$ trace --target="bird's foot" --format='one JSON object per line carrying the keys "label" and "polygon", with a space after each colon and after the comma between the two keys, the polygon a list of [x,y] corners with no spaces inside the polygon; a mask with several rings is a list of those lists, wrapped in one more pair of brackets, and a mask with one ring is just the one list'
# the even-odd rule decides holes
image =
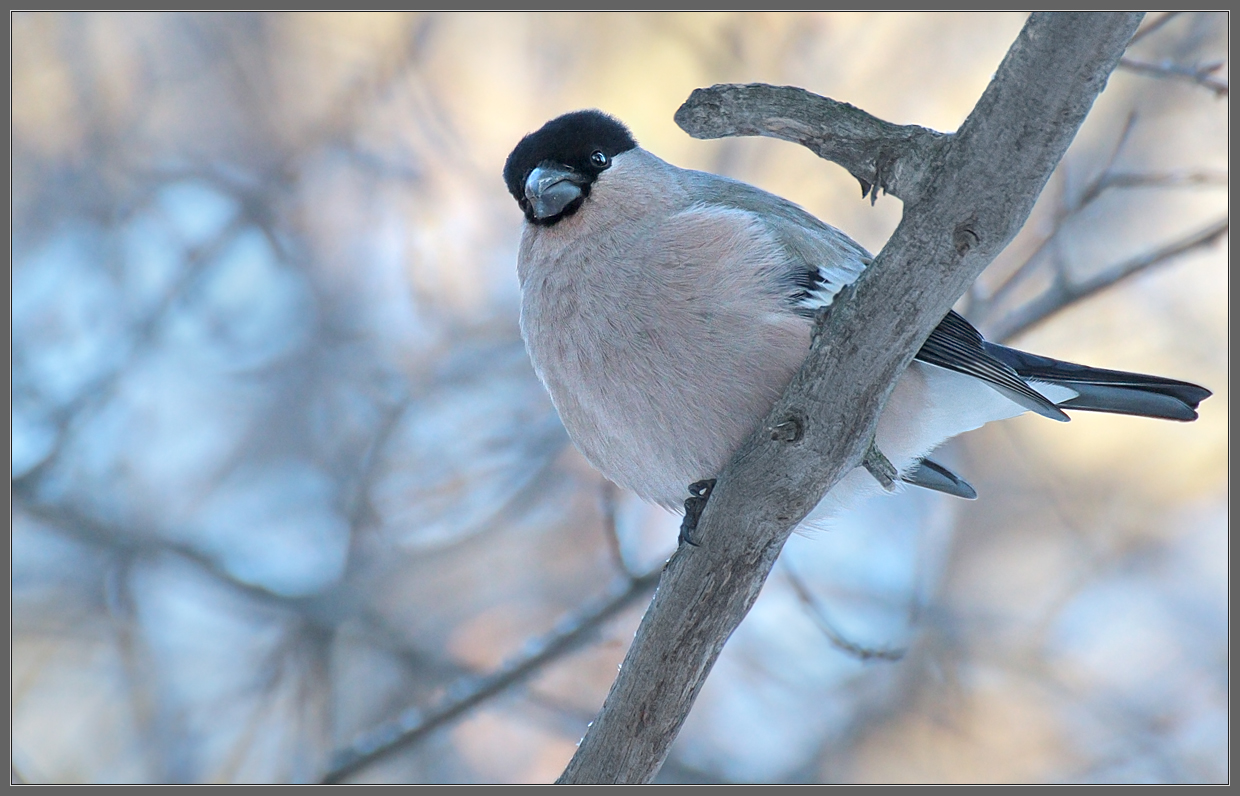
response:
{"label": "bird's foot", "polygon": [[678,539],[678,544],[686,544],[696,547],[698,543],[693,536],[702,512],[716,483],[716,479],[705,479],[690,484],[688,490],[691,496],[684,502],[685,514],[681,526]]}
{"label": "bird's foot", "polygon": [[899,474],[896,468],[879,449],[876,442],[872,440],[862,462],[867,471],[878,481],[885,491],[892,492],[895,488],[895,480]]}

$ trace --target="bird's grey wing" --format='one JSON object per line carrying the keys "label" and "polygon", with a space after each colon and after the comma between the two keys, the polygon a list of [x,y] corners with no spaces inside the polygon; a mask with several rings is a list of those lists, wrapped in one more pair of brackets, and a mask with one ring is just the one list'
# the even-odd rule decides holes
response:
{"label": "bird's grey wing", "polygon": [[921,361],[978,378],[1021,406],[1044,416],[1066,422],[1069,417],[1050,400],[1035,390],[1008,364],[995,356],[988,348],[980,333],[958,313],[951,311],[933,331],[915,358]]}
{"label": "bird's grey wing", "polygon": [[740,209],[758,218],[789,255],[789,269],[782,277],[790,305],[799,314],[812,317],[817,309],[828,306],[839,291],[856,280],[873,259],[869,252],[839,230],[821,221],[794,203],[744,183],[702,172],[693,172],[695,194],[704,202]]}
{"label": "bird's grey wing", "polygon": [[[840,231],[824,223],[793,203],[749,185],[715,175],[692,171],[694,194],[707,204],[717,204],[747,211],[760,220],[790,255],[788,273],[781,275],[793,311],[812,317],[816,310],[829,305],[842,288],[855,281],[872,261],[872,256],[862,247]],[[1063,421],[1070,419],[1053,402],[1031,387],[1011,366],[988,351],[980,334],[960,314],[951,311],[932,333],[917,356],[919,360],[978,378],[1019,405],[1044,416]]]}

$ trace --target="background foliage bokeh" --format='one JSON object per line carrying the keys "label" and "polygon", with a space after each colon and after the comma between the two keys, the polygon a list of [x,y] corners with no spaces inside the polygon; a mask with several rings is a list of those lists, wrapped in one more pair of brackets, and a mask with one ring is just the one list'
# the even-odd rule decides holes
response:
{"label": "background foliage bokeh", "polygon": [[[522,221],[498,174],[518,138],[564,110],[597,106],[625,120],[645,147],[678,165],[726,173],[791,198],[877,252],[899,219],[899,201],[883,196],[873,208],[846,172],[793,145],[767,140],[692,141],[671,120],[692,88],[722,82],[793,83],[894,121],[953,131],[967,115],[1025,20],[1022,14],[19,14],[12,16],[12,763],[15,782],[317,782],[358,738],[422,705],[440,704],[630,577],[656,567],[675,545],[677,519],[608,487],[571,448],[518,339],[515,253]],[[1026,416],[964,436],[942,454],[982,495],[973,504],[915,491],[874,502],[825,533],[792,539],[756,607],[729,643],[660,776],[663,782],[1225,781],[1227,777],[1227,264],[1225,235],[1071,306],[1012,342],[1055,357],[1194,380],[1216,391],[1194,425],[1079,413],[1069,425]],[[960,306],[986,331],[1062,273],[1084,279],[1226,217],[1227,97],[1200,79],[1117,70],[1023,233]],[[641,599],[535,675],[350,776],[368,782],[540,782],[556,777],[603,698],[641,613]],[[1178,14],[1129,50],[1143,62],[1197,66],[1227,59],[1226,14]],[[1033,255],[1031,277],[993,303],[994,288]],[[1100,174],[1151,177],[1082,198]]]}

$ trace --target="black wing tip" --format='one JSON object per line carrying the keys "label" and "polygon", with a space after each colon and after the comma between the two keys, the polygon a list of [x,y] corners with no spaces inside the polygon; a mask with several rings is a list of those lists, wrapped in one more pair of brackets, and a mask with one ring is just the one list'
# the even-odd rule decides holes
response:
{"label": "black wing tip", "polygon": [[1039,411],[1038,413],[1044,416],[1059,422],[1068,422],[1072,419],[1068,414],[1061,409],[1057,405],[1053,405],[1052,408],[1045,411]]}
{"label": "black wing tip", "polygon": [[1185,382],[1176,382],[1177,385],[1182,385],[1181,390],[1184,394],[1179,397],[1195,411],[1201,402],[1213,395],[1212,391],[1199,385]]}
{"label": "black wing tip", "polygon": [[912,466],[900,479],[906,483],[968,500],[977,500],[977,492],[969,483],[941,465],[927,458],[923,458]]}
{"label": "black wing tip", "polygon": [[951,493],[955,496],[967,500],[975,500],[978,498],[978,494],[972,486],[966,482],[960,480],[959,487],[959,491]]}

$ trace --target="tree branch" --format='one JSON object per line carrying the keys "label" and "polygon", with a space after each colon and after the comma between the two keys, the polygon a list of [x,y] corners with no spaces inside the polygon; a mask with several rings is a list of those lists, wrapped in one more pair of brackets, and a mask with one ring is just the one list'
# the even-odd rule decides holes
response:
{"label": "tree branch", "polygon": [[[1066,222],[1081,212],[1102,195],[1108,186],[1107,182],[1116,161],[1136,126],[1137,116],[1134,110],[1129,114],[1124,127],[1111,150],[1104,167],[1080,192],[1078,196],[1069,199],[1066,195],[1066,184],[1060,198],[1060,207],[1055,211],[1052,229],[1029,255],[1024,263],[988,294],[984,305],[986,309],[999,303],[1011,291],[1035,271],[1040,260],[1049,245],[1056,241]],[[1063,183],[1067,183],[1066,174],[1069,164],[1065,162],[1063,169],[1065,173]]]}
{"label": "tree branch", "polygon": [[1220,61],[1202,65],[1189,66],[1168,61],[1154,63],[1126,57],[1121,60],[1119,66],[1131,72],[1157,78],[1162,78],[1186,81],[1199,85],[1210,90],[1218,97],[1228,96],[1230,83],[1214,75],[1225,63]]}
{"label": "tree branch", "polygon": [[783,561],[783,572],[794,591],[830,644],[845,654],[863,661],[874,660],[897,661],[903,658],[907,650],[899,647],[869,647],[851,640],[838,630],[827,615],[825,610],[812,593],[809,587],[788,563],[786,557]]}
{"label": "tree branch", "polygon": [[861,184],[863,196],[868,195],[874,203],[879,189],[908,203],[917,200],[916,192],[928,184],[925,172],[949,144],[953,136],[913,125],[902,126],[883,121],[849,104],[810,93],[802,88],[756,84],[740,85],[730,84],[695,90],[675,114],[675,121],[692,137],[706,139],[745,135],[761,135],[801,144],[823,158],[845,167]]}
{"label": "tree branch", "polygon": [[1158,30],[1182,12],[1166,12],[1160,16],[1147,21],[1138,29],[1129,42],[1129,46]]}
{"label": "tree branch", "polygon": [[[904,217],[874,265],[819,318],[808,358],[770,414],[721,473],[695,533],[701,546],[683,545],[669,561],[659,587],[596,722],[592,724],[559,782],[632,783],[653,780],[724,643],[751,607],[789,534],[838,480],[860,463],[870,445],[879,414],[897,377],[956,300],[1016,233],[1135,32],[1142,14],[1034,14],[1030,18],[969,118],[948,144],[914,147],[929,162],[894,164],[874,181],[905,198]],[[732,120],[728,129],[761,131],[764,118],[788,119],[785,130],[825,123],[829,134],[810,139],[830,144],[836,137],[836,120],[812,112],[799,113],[796,107],[722,107]],[[850,135],[858,116],[841,105],[840,135]],[[772,434],[770,428],[794,423],[802,434]]]}
{"label": "tree branch", "polygon": [[415,743],[472,708],[535,674],[547,664],[578,648],[596,633],[602,624],[636,601],[646,596],[659,582],[659,569],[624,581],[596,602],[570,615],[545,636],[528,641],[518,654],[489,674],[462,678],[450,685],[440,701],[427,709],[409,708],[394,719],[367,730],[346,747],[337,751],[331,765],[321,781],[325,784],[338,784],[360,769]]}
{"label": "tree branch", "polygon": [[[1084,210],[1108,191],[1115,189],[1145,189],[1179,188],[1216,185],[1226,187],[1227,173],[1213,170],[1137,173],[1114,171],[1113,167],[1120,153],[1136,126],[1136,113],[1130,115],[1103,168],[1080,190],[1072,197],[1061,197],[1059,207],[1054,210],[1050,229],[1027,256],[1024,262],[988,291],[976,283],[971,289],[966,313],[976,323],[989,329],[988,320],[1014,291],[1035,275],[1044,275],[1049,270],[1054,283],[1050,290],[1057,290],[1060,282],[1070,279],[1066,266],[1059,259],[1059,250],[1050,248],[1059,243],[1059,237],[1069,222],[1080,217]],[[1053,258],[1047,262],[1048,250]],[[1068,169],[1065,161],[1060,170]]]}
{"label": "tree branch", "polygon": [[997,341],[1010,340],[1066,306],[1088,297],[1137,274],[1189,252],[1212,244],[1226,234],[1229,228],[1229,220],[1225,217],[1179,240],[1116,265],[1090,278],[1077,282],[1072,282],[1065,278],[1055,280],[1047,290],[1007,315],[987,330],[991,338]]}

